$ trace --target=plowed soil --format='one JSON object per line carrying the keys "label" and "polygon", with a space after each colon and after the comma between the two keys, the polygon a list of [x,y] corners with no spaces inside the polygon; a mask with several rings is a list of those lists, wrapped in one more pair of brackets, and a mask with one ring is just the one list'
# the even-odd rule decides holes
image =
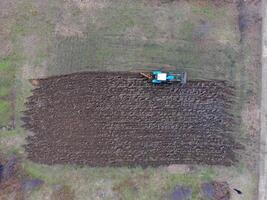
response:
{"label": "plowed soil", "polygon": [[39,86],[33,90],[33,95],[28,98],[26,111],[23,119],[25,123],[24,127],[36,134],[28,138],[28,144],[26,148],[29,158],[36,162],[48,164],[84,164],[92,166],[154,166],[172,164],[193,164],[230,165],[236,161],[234,150],[237,146],[231,135],[235,124],[234,117],[227,112],[231,108],[233,93],[233,88],[223,81],[191,81],[182,86],[178,83],[157,86],[149,83],[137,73],[115,73],[87,72],[53,77],[34,81]]}

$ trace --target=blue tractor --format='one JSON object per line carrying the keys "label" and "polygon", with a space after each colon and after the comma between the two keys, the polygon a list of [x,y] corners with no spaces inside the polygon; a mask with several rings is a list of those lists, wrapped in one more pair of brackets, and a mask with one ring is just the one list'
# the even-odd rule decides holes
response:
{"label": "blue tractor", "polygon": [[167,72],[163,72],[159,70],[154,70],[156,71],[152,71],[150,74],[142,73],[140,74],[142,75],[149,79],[152,83],[157,84],[166,83],[179,82],[183,84],[185,84],[187,81],[187,74],[186,72],[178,73]]}

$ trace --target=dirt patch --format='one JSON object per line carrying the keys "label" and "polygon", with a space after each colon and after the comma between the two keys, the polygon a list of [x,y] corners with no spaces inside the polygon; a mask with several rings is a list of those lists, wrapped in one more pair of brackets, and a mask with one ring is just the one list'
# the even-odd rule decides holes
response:
{"label": "dirt patch", "polygon": [[[252,36],[253,34],[260,35],[255,33],[259,33],[261,28],[260,27],[262,19],[260,12],[259,6],[261,5],[261,0],[251,0],[245,1],[239,0],[238,3],[239,17],[238,17],[240,36],[240,41],[241,43],[249,41],[253,41],[253,39],[258,36]],[[252,37],[253,38],[248,38],[251,40],[247,40],[247,37]],[[259,40],[260,42],[260,38],[258,38]]]}
{"label": "dirt patch", "polygon": [[0,18],[2,19],[10,17],[11,13],[12,15],[15,10],[17,1],[13,1],[3,0],[1,1],[0,2],[0,9],[1,7]]}
{"label": "dirt patch", "polygon": [[243,110],[242,113],[242,119],[244,123],[244,127],[248,130],[248,134],[251,136],[257,136],[260,130],[260,111],[259,109],[255,98],[253,98],[249,103],[245,105]]}
{"label": "dirt patch", "polygon": [[57,35],[60,35],[66,37],[76,36],[79,37],[84,37],[84,35],[82,31],[78,29],[80,28],[76,26],[67,25],[63,25],[57,24],[55,28],[55,31]]}
{"label": "dirt patch", "polygon": [[92,22],[92,24],[95,24],[97,13],[99,9],[103,9],[104,8],[109,4],[105,1],[95,1],[87,0],[83,1],[77,0],[69,0],[64,3],[57,13],[55,19],[56,24],[55,25],[55,33],[57,36],[70,37],[74,37],[83,38],[87,36],[88,32],[87,28],[89,22]]}
{"label": "dirt patch", "polygon": [[[46,77],[47,72],[47,68],[43,66],[46,66],[46,63],[42,64],[44,65],[38,66],[28,65],[26,64],[21,67],[20,71],[21,77],[22,77],[27,80],[28,79],[30,79],[38,77],[40,78],[41,77]],[[36,83],[37,80],[32,83],[34,86],[34,82]]]}
{"label": "dirt patch", "polygon": [[38,45],[40,44],[41,40],[41,38],[39,36],[35,35],[30,35],[26,37],[25,37],[23,42],[23,46],[24,50],[25,53],[28,58],[35,57],[37,56],[38,50]]}
{"label": "dirt patch", "polygon": [[91,10],[102,9],[108,6],[109,5],[108,1],[104,0],[81,0],[83,1],[79,0],[72,0],[73,3],[81,9],[87,9]]}
{"label": "dirt patch", "polygon": [[193,81],[183,86],[178,84],[155,86],[149,83],[136,73],[110,73],[93,72],[89,73],[80,73],[38,80],[40,87],[33,90],[33,96],[28,98],[26,116],[22,118],[26,124],[23,126],[37,134],[28,138],[29,143],[26,148],[30,159],[37,162],[50,164],[63,163],[87,164],[91,166],[115,166],[130,165],[153,166],[173,164],[211,164],[230,165],[236,161],[233,150],[237,147],[231,136],[231,132],[234,125],[234,119],[226,110],[230,108],[233,89],[222,81]]}
{"label": "dirt patch", "polygon": [[205,197],[205,199],[216,200],[230,200],[230,190],[229,186],[227,182],[213,182],[209,183],[206,183],[202,184],[202,187],[203,197]]}
{"label": "dirt patch", "polygon": [[7,200],[11,199],[22,200],[26,199],[26,192],[30,192],[34,189],[36,189],[41,186],[44,182],[42,180],[36,179],[31,179],[27,176],[22,168],[20,161],[20,158],[13,156],[8,159],[5,159],[1,154],[0,161],[0,199],[3,200]]}
{"label": "dirt patch", "polygon": [[[246,96],[246,100],[243,105],[241,114],[243,127],[245,132],[248,136],[245,141],[247,148],[247,154],[243,155],[243,159],[248,161],[247,162],[248,167],[256,173],[255,169],[258,169],[259,151],[259,145],[260,141],[259,134],[260,119],[259,106],[259,93],[261,86],[258,80],[261,75],[261,38],[262,36],[261,31],[262,23],[261,8],[262,4],[261,0],[252,0],[242,1],[240,0],[237,7],[239,14],[239,25],[241,54],[240,58],[243,60],[245,71],[241,73],[240,82],[240,86]],[[246,73],[247,78],[243,77]],[[247,51],[251,51],[250,55]],[[245,82],[247,86],[244,85]]]}
{"label": "dirt patch", "polygon": [[127,28],[125,32],[125,39],[134,40],[141,40],[146,41],[147,39],[145,35],[143,30],[139,27],[138,26],[134,26],[134,27]]}
{"label": "dirt patch", "polygon": [[24,200],[24,195],[21,189],[21,185],[18,179],[14,178],[12,178],[8,180],[1,184],[0,189],[0,199],[7,200],[9,199]]}
{"label": "dirt patch", "polygon": [[12,50],[12,43],[8,40],[0,39],[0,57],[5,57],[11,54]]}
{"label": "dirt patch", "polygon": [[180,165],[182,164],[176,165],[178,164],[174,164],[170,165],[166,168],[169,173],[174,174],[179,173],[177,172],[184,173],[189,172],[190,170],[190,166],[186,165]]}
{"label": "dirt patch", "polygon": [[66,186],[57,186],[53,192],[51,198],[51,200],[73,200],[75,197],[74,192],[70,187]]}

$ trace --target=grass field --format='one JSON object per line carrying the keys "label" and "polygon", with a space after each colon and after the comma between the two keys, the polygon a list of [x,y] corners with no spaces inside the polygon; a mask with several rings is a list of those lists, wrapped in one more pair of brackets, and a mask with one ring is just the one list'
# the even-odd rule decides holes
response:
{"label": "grass field", "polygon": [[[60,193],[67,193],[70,198],[81,199],[167,199],[175,185],[184,184],[193,187],[193,198],[199,199],[200,182],[214,180],[228,181],[231,187],[235,187],[245,191],[242,199],[255,199],[257,183],[257,171],[253,171],[257,157],[257,139],[258,123],[257,119],[259,86],[258,81],[260,64],[257,58],[258,54],[257,45],[259,41],[248,28],[247,37],[240,43],[241,36],[238,22],[239,8],[234,4],[216,4],[208,0],[198,0],[178,1],[163,3],[159,0],[151,1],[146,0],[138,1],[123,0],[115,1],[100,0],[96,1],[58,0],[54,1],[44,0],[29,0],[16,1],[1,0],[0,5],[1,15],[0,24],[0,127],[10,127],[14,118],[15,130],[0,129],[0,147],[1,153],[8,157],[15,154],[21,157],[23,169],[31,177],[44,179],[45,183],[40,189],[27,194],[27,199],[56,199],[55,192],[57,185],[64,186]],[[187,71],[190,79],[222,79],[230,81],[237,88],[236,109],[232,110],[235,115],[240,117],[242,124],[238,129],[235,136],[246,148],[245,152],[240,152],[240,164],[229,168],[198,166],[173,166],[157,168],[92,168],[77,166],[48,166],[36,164],[27,160],[23,147],[26,135],[31,134],[20,128],[21,111],[25,109],[23,105],[32,88],[27,79],[83,71],[147,71],[155,68],[160,69]],[[259,35],[258,29],[254,27],[254,35]],[[233,199],[240,198],[233,194]]]}
{"label": "grass field", "polygon": [[[226,12],[226,7],[219,8],[215,13],[211,4],[203,5],[199,5],[193,1],[190,3],[186,2],[165,4],[159,7],[148,3],[123,1],[117,1],[97,11],[93,21],[88,20],[83,27],[76,26],[77,32],[80,28],[81,33],[77,34],[74,29],[70,37],[66,37],[63,33],[59,32],[56,39],[55,54],[55,58],[50,65],[49,72],[50,75],[63,73],[68,73],[80,70],[134,71],[141,70],[149,70],[156,67],[169,67],[174,70],[187,70],[191,78],[213,78],[235,80],[240,66],[236,62],[238,54],[239,34],[238,29],[236,30],[231,19],[236,11],[232,8]],[[81,14],[70,19],[80,21],[84,16]],[[59,22],[59,26],[65,21],[70,20],[63,15],[63,22]],[[74,16],[75,10],[72,10]]]}

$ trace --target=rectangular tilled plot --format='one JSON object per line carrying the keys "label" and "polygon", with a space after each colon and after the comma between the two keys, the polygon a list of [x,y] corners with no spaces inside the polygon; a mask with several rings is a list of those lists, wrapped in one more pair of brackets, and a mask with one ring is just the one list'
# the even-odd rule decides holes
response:
{"label": "rectangular tilled plot", "polygon": [[29,158],[34,161],[47,164],[85,164],[91,166],[153,166],[173,164],[207,164],[230,165],[236,161],[234,150],[237,146],[231,136],[235,121],[227,111],[231,108],[233,89],[222,81],[190,81],[184,85],[177,83],[162,85],[153,85],[149,83],[137,73],[84,72],[74,74],[59,76],[38,80],[38,87],[33,90],[33,95],[28,98],[24,119],[25,127],[35,134],[28,137],[28,144],[26,148]]}

